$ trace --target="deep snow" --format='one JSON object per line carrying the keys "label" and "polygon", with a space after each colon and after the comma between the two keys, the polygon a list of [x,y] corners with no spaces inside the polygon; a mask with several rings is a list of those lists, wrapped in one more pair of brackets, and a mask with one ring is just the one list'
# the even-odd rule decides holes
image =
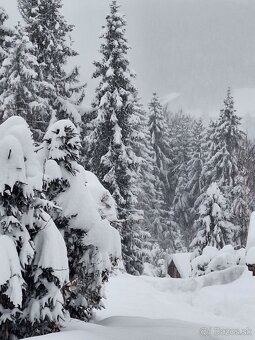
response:
{"label": "deep snow", "polygon": [[[230,268],[224,271],[224,275],[216,273],[213,277],[214,273],[207,275],[207,279],[201,278],[197,279],[187,279],[155,278],[146,276],[136,277],[125,274],[119,274],[111,279],[106,288],[107,299],[104,310],[97,312],[93,323],[85,323],[74,320],[67,322],[62,333],[54,334],[32,339],[41,340],[154,340],[168,340],[231,339],[255,339],[255,278],[251,276],[243,266],[240,270]],[[219,332],[226,332],[230,330],[236,332],[246,332],[247,335],[235,336],[220,336]],[[226,276],[233,279],[241,275],[241,277],[231,283],[223,284]]]}

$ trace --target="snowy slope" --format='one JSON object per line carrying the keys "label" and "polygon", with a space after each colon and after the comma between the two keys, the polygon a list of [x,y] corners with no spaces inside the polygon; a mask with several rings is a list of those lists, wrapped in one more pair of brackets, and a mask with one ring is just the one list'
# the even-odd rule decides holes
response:
{"label": "snowy slope", "polygon": [[[164,279],[141,276],[137,277],[122,274],[112,278],[106,288],[107,299],[106,304],[106,309],[98,312],[93,323],[88,324],[73,320],[68,323],[62,333],[33,338],[35,340],[129,340],[170,340],[229,339],[229,336],[223,336],[215,335],[216,327],[223,329],[231,329],[246,330],[252,334],[244,338],[255,339],[255,279],[246,272],[238,271],[240,278],[228,284],[221,284],[220,275],[215,275],[218,280],[218,285],[208,285],[209,280],[204,280],[202,284],[194,285],[194,279],[181,280],[168,278]],[[187,287],[186,291],[177,288],[183,286],[185,280]],[[234,339],[242,340],[245,336],[235,336]],[[229,274],[229,270],[225,272]]]}

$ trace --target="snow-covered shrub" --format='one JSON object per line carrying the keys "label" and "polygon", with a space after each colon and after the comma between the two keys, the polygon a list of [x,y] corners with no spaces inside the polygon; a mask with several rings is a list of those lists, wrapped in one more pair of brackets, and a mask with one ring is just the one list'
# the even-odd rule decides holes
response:
{"label": "snow-covered shrub", "polygon": [[241,249],[235,251],[232,245],[227,245],[219,250],[215,247],[209,246],[205,247],[201,255],[196,256],[191,259],[192,275],[193,277],[198,276],[204,275],[209,273],[226,269],[233,266],[240,265],[244,265],[245,261],[245,249],[241,248]]}
{"label": "snow-covered shrub", "polygon": [[227,202],[217,183],[213,181],[205,193],[201,194],[196,203],[195,203],[198,207],[198,215],[196,220],[194,223],[194,229],[197,230],[197,234],[190,246],[192,248],[198,248],[201,253],[206,246],[212,246],[220,249],[230,242],[233,235],[234,225],[230,221],[230,216],[227,207]]}
{"label": "snow-covered shrub", "polygon": [[89,175],[82,166],[78,164],[79,158],[80,141],[76,128],[70,120],[61,120],[51,125],[46,134],[41,149],[38,154],[44,169],[45,193],[48,198],[61,208],[55,211],[54,220],[59,229],[63,233],[67,246],[70,271],[70,284],[65,288],[66,306],[72,317],[84,320],[88,320],[91,316],[93,308],[101,308],[102,302],[104,283],[107,279],[113,263],[121,256],[119,234],[110,224],[107,219],[115,218],[114,203],[105,190],[105,201],[102,201],[101,194],[102,188],[96,183],[95,201],[89,190],[93,190],[92,181],[87,185]]}
{"label": "snow-covered shrub", "polygon": [[167,274],[167,262],[166,260],[167,256],[166,252],[162,249],[160,247],[158,243],[154,243],[151,250],[150,251],[150,256],[148,260],[149,261],[144,264],[144,270],[143,274],[146,275],[158,277],[165,277]]}
{"label": "snow-covered shrub", "polygon": [[[2,340],[10,338],[10,334],[14,334],[20,338],[59,330],[59,321],[63,316],[63,298],[61,292],[63,285],[68,279],[67,257],[65,244],[54,223],[44,210],[40,195],[42,188],[42,174],[39,163],[36,157],[30,131],[25,121],[19,117],[11,117],[0,126],[0,228],[2,261],[9,261],[11,276],[8,280],[8,272],[3,278],[5,287],[1,286],[0,301],[1,316],[0,329],[0,336]],[[56,264],[56,257],[60,254],[60,261]],[[8,250],[5,246],[9,242]],[[6,327],[6,320],[8,320],[8,327]],[[9,268],[6,264],[3,268]],[[61,271],[61,279],[58,275]],[[13,312],[15,307],[17,312]]]}

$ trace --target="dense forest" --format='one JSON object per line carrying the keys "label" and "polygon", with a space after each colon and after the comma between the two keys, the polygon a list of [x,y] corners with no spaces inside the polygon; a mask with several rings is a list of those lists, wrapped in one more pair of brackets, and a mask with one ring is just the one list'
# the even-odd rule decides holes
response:
{"label": "dense forest", "polygon": [[[201,119],[195,119],[186,112],[172,112],[161,103],[160,96],[155,91],[148,105],[144,104],[135,85],[136,74],[131,70],[128,54],[130,49],[126,36],[126,18],[119,11],[119,4],[113,0],[99,39],[100,58],[94,62],[94,72],[92,76],[98,83],[90,109],[84,110],[83,103],[86,93],[86,84],[81,84],[78,65],[67,73],[66,66],[79,51],[74,50],[69,38],[74,28],[61,14],[62,0],[18,0],[17,5],[23,20],[14,28],[7,26],[8,14],[0,7],[0,241],[2,258],[12,258],[4,263],[0,280],[0,336],[2,340],[10,339],[13,333],[19,338],[58,331],[66,315],[85,321],[90,320],[94,310],[103,307],[104,284],[121,259],[128,274],[142,275],[145,263],[150,263],[159,277],[165,275],[160,266],[169,255],[178,252],[193,252],[193,258],[200,256],[208,245],[220,249],[231,244],[235,250],[245,247],[250,216],[254,209],[255,191],[254,183],[255,161],[255,144],[243,131],[241,118],[236,114],[234,100],[229,87],[222,95],[222,109],[208,125]],[[95,189],[103,196],[100,204],[96,204]],[[202,275],[195,270],[193,275]]]}

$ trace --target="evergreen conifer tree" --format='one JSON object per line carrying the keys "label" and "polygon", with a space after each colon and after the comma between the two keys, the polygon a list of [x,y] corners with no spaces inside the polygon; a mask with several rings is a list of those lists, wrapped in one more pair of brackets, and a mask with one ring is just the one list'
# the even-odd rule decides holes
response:
{"label": "evergreen conifer tree", "polygon": [[[0,7],[0,69],[1,70],[3,63],[5,59],[8,55],[11,44],[13,31],[5,26],[5,23],[8,18],[8,16],[4,8]],[[0,96],[1,95],[5,89],[1,84],[2,73],[0,70]],[[0,122],[2,122],[2,112],[0,112]]]}
{"label": "evergreen conifer tree", "polygon": [[78,106],[82,101],[84,97],[84,85],[79,85],[79,70],[76,66],[67,74],[65,67],[70,57],[76,56],[77,52],[73,50],[70,44],[70,35],[74,27],[73,25],[69,25],[61,13],[62,6],[62,0],[55,0],[51,1],[45,0],[18,0],[19,10],[26,24],[26,30],[30,40],[37,51],[37,60],[42,73],[42,79],[52,85],[53,90],[47,96],[51,109],[51,118],[54,120],[69,118],[77,125],[81,124],[81,119]]}
{"label": "evergreen conifer tree", "polygon": [[189,247],[194,248],[201,254],[203,249],[207,246],[213,246],[219,249],[226,245],[230,243],[233,236],[234,227],[230,219],[231,216],[227,206],[226,200],[219,188],[217,183],[213,182],[209,187],[205,193],[201,195],[196,203],[198,206],[198,216],[194,224],[195,229],[197,232],[196,236]]}
{"label": "evergreen conifer tree", "polygon": [[190,225],[193,225],[196,215],[196,211],[194,207],[196,201],[203,191],[203,182],[202,173],[204,165],[205,159],[205,138],[204,127],[201,119],[195,122],[192,130],[191,139],[191,148],[190,159],[187,167],[188,177],[187,181],[186,192],[188,192],[189,209],[188,214],[189,212],[189,221]]}
{"label": "evergreen conifer tree", "polygon": [[201,181],[202,181],[201,175],[204,164],[204,152],[205,154],[204,145],[204,127],[201,119],[195,122],[192,130],[191,145],[191,152],[190,159],[188,163],[188,179],[187,188],[189,195],[190,205],[193,206],[194,202],[199,196],[202,190],[202,185]]}
{"label": "evergreen conifer tree", "polygon": [[174,215],[174,221],[178,224],[187,247],[190,242],[190,232],[191,218],[190,214],[189,191],[187,187],[188,183],[188,168],[191,157],[192,134],[191,133],[194,121],[189,117],[181,112],[172,117],[170,124],[170,139],[169,146],[171,149],[172,157],[169,169],[169,180],[171,191],[172,200],[171,204]]}
{"label": "evergreen conifer tree", "polygon": [[13,268],[10,290],[6,285],[1,292],[1,320],[0,325],[1,339],[10,339],[11,334],[21,338],[53,332],[60,330],[60,319],[64,318],[62,287],[68,280],[68,267],[66,249],[63,239],[49,215],[44,211],[45,201],[41,199],[42,175],[40,167],[35,155],[31,134],[25,121],[19,117],[11,117],[0,126],[0,156],[3,161],[0,172],[0,234],[12,241],[14,250],[9,249],[5,256],[10,252],[15,253],[9,260],[15,268]]}
{"label": "evergreen conifer tree", "polygon": [[178,224],[177,225],[172,209],[170,212],[169,201],[169,179],[168,175],[169,163],[168,153],[169,143],[167,131],[168,131],[164,111],[159,101],[157,94],[155,92],[149,106],[149,110],[150,114],[149,119],[149,124],[150,140],[153,151],[153,160],[152,160],[154,180],[153,189],[153,195],[151,200],[152,206],[152,233],[153,239],[157,241],[161,249],[165,251],[173,251],[180,250],[182,241]]}
{"label": "evergreen conifer tree", "polygon": [[[118,210],[118,218],[123,221],[120,231],[122,239],[122,246],[124,262],[128,272],[132,274],[139,274],[142,270],[141,245],[137,246],[141,239],[140,231],[137,225],[143,219],[137,208],[137,191],[135,183],[136,175],[139,167],[138,158],[135,154],[132,141],[133,137],[132,130],[135,118],[135,106],[134,99],[137,89],[133,86],[132,81],[135,76],[130,70],[127,55],[129,49],[125,35],[126,33],[126,21],[124,16],[119,13],[119,7],[116,1],[112,1],[110,8],[110,13],[106,19],[106,26],[101,36],[102,42],[100,49],[102,59],[94,63],[96,70],[93,77],[101,80],[96,90],[96,96],[93,105],[97,110],[96,118],[91,123],[93,132],[89,135],[86,167],[97,175],[101,182],[110,192],[113,196],[117,204]],[[140,263],[139,268],[136,268],[136,263]]]}
{"label": "evergreen conifer tree", "polygon": [[237,157],[238,159],[238,175],[236,179],[236,184],[232,190],[233,201],[231,209],[232,215],[237,229],[235,235],[235,242],[238,246],[245,247],[247,240],[249,222],[250,216],[253,210],[253,184],[251,187],[249,184],[250,171],[252,170],[250,160],[250,144],[248,141],[247,136],[241,144]]}
{"label": "evergreen conifer tree", "polygon": [[167,156],[167,150],[169,146],[169,142],[167,134],[167,127],[166,120],[163,109],[159,101],[159,99],[156,93],[154,93],[151,101],[149,104],[150,117],[149,118],[149,129],[151,137],[151,142],[155,155],[155,160],[158,171],[159,181],[160,179],[165,202],[167,202],[168,192],[169,187],[168,178],[168,165],[169,160]]}
{"label": "evergreen conifer tree", "polygon": [[11,29],[5,26],[5,23],[8,18],[8,16],[4,8],[0,7],[0,67],[1,67],[4,60],[8,55],[8,48],[10,47],[11,43],[11,39],[13,32]]}
{"label": "evergreen conifer tree", "polygon": [[226,190],[229,194],[236,183],[236,178],[238,173],[237,158],[237,153],[243,138],[243,134],[240,128],[240,120],[242,119],[235,114],[233,97],[231,95],[230,89],[228,89],[227,97],[224,101],[224,109],[221,110],[218,120],[210,126],[208,138],[209,144],[208,142],[209,149],[208,158],[204,172],[207,182],[210,183],[214,181],[217,182],[222,191]]}
{"label": "evergreen conifer tree", "polygon": [[[233,97],[231,95],[230,89],[228,89],[227,97],[224,101],[224,109],[221,110],[219,118],[215,122],[211,122],[207,132],[206,141],[206,147],[208,151],[206,157],[205,164],[202,171],[202,180],[203,186],[202,195],[212,183],[216,182],[226,201],[226,205],[229,215],[229,221],[232,221],[235,225],[239,218],[232,213],[239,214],[240,212],[240,200],[237,205],[236,196],[240,193],[244,180],[242,173],[238,173],[238,156],[244,135],[240,128],[240,120],[242,119],[235,114]],[[233,231],[229,230],[233,237],[233,242],[238,242],[234,236]]]}
{"label": "evergreen conifer tree", "polygon": [[[55,203],[55,205],[62,208],[61,210],[56,210],[53,216],[55,223],[64,236],[66,242],[70,269],[70,282],[65,288],[66,307],[72,317],[87,321],[91,318],[93,308],[98,309],[102,307],[103,287],[108,278],[112,265],[116,262],[117,256],[112,251],[118,247],[118,239],[116,236],[117,231],[111,227],[109,223],[106,219],[102,220],[100,215],[86,185],[86,173],[83,167],[78,164],[79,158],[80,141],[78,132],[73,123],[69,120],[60,120],[53,124],[46,133],[42,147],[39,153],[39,157],[44,165],[44,177],[46,197]],[[108,252],[107,245],[112,242],[115,242]]]}
{"label": "evergreen conifer tree", "polygon": [[8,55],[5,59],[0,70],[0,87],[5,89],[0,96],[0,113],[4,120],[13,115],[18,115],[24,118],[30,126],[36,141],[42,139],[42,131],[44,131],[50,118],[50,110],[47,99],[43,97],[52,92],[52,86],[46,82],[42,80],[39,65],[36,58],[36,50],[30,41],[26,33],[19,23],[12,38],[12,43]]}

